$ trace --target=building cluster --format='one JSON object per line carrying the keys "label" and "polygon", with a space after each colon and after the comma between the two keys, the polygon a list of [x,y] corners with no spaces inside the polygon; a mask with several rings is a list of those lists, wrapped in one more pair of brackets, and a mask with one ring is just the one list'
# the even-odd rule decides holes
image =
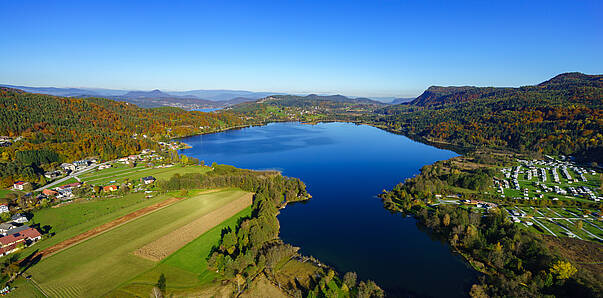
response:
{"label": "building cluster", "polygon": [[[28,218],[21,213],[17,213],[12,216],[10,221],[2,223],[0,223],[0,256],[4,256],[22,248],[30,245],[41,239],[41,233],[36,229],[23,224],[28,222]],[[7,210],[9,208],[5,205],[0,205],[5,206]]]}
{"label": "building cluster", "polygon": [[468,205],[475,205],[475,207],[480,208],[484,208],[488,209],[497,208],[498,206],[497,204],[490,202],[483,201],[479,200],[472,200],[466,199],[468,200],[462,200],[461,202]]}
{"label": "building cluster", "polygon": [[[147,149],[143,149],[140,154],[132,155],[128,155],[130,156],[120,158],[116,160],[117,162],[128,165],[131,164],[135,164],[139,162],[147,162],[158,161],[163,159],[163,157],[156,154],[154,150]],[[111,167],[111,165],[108,166]]]}
{"label": "building cluster", "polygon": [[[68,175],[73,172],[83,170],[91,166],[93,166],[99,161],[96,159],[84,159],[82,160],[78,160],[71,163],[61,163],[60,167],[64,174]],[[46,172],[49,174],[51,173]]]}
{"label": "building cluster", "polygon": [[[513,199],[522,199],[526,200],[544,198],[544,193],[554,193],[561,196],[565,196],[569,193],[576,197],[581,197],[596,201],[600,201],[602,197],[598,197],[595,191],[587,186],[578,186],[574,187],[570,186],[565,189],[562,184],[559,172],[568,185],[570,184],[588,181],[585,174],[595,175],[596,171],[583,168],[578,166],[565,157],[560,160],[555,159],[550,156],[547,161],[541,160],[518,160],[519,165],[513,167],[500,169],[505,179],[494,178],[494,183],[498,193],[504,197],[505,189],[512,188],[516,190],[522,191],[522,197],[516,197]],[[530,197],[529,188],[522,188],[519,183],[521,173],[524,180],[531,181],[536,188],[534,196]],[[547,181],[548,173],[552,176],[554,184]],[[575,173],[572,177],[569,170]],[[553,200],[558,200],[558,198],[553,198]]]}
{"label": "building cluster", "polygon": [[182,147],[184,146],[180,143],[176,142],[161,142],[161,141],[157,143],[162,147],[162,148],[170,150],[176,150],[184,148]]}
{"label": "building cluster", "polygon": [[8,136],[0,136],[0,147],[8,147],[12,145],[13,143],[18,141],[22,139],[22,137],[20,136],[14,139]]}

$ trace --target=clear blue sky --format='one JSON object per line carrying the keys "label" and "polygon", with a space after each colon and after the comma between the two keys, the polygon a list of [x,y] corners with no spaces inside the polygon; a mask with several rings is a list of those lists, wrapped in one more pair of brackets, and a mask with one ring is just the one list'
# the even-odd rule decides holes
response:
{"label": "clear blue sky", "polygon": [[415,96],[431,85],[468,85],[517,86],[538,83],[562,72],[577,71],[592,74],[603,73],[603,1],[464,1],[460,4],[455,1],[271,1],[265,2],[239,1],[139,1],[8,1],[0,1],[0,83],[33,86],[82,87],[177,90],[200,89],[237,89],[261,91],[336,93],[361,96]]}

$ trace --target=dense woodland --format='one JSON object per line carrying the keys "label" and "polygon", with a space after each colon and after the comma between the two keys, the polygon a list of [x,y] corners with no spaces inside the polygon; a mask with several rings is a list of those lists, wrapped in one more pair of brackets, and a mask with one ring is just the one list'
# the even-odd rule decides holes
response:
{"label": "dense woodland", "polygon": [[366,115],[363,121],[400,133],[426,141],[448,144],[471,149],[488,147],[493,148],[509,149],[519,152],[539,152],[545,154],[555,154],[576,155],[600,161],[603,157],[603,75],[592,76],[576,73],[560,75],[540,85],[515,88],[441,87],[431,87],[411,103],[392,106],[377,110],[378,115]]}
{"label": "dense woodland", "polygon": [[73,98],[27,93],[16,89],[0,88],[0,135],[14,138],[23,137],[10,146],[0,148],[0,178],[7,184],[20,179],[37,182],[44,167],[52,163],[66,162],[93,156],[108,160],[140,152],[142,148],[158,149],[156,141],[203,132],[214,131],[243,124],[241,118],[228,113],[221,114],[185,111],[181,109],[168,107],[148,109],[140,108],[132,104],[100,98]]}

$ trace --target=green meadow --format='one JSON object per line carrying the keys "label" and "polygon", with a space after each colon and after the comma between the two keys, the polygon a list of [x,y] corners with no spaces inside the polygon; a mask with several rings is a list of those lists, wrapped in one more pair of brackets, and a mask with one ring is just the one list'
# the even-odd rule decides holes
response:
{"label": "green meadow", "polygon": [[[244,191],[236,190],[225,190],[213,193],[198,195],[140,217],[106,232],[89,239],[44,259],[26,272],[32,275],[32,279],[40,285],[44,292],[51,296],[69,297],[84,296],[95,297],[105,295],[118,286],[154,268],[157,263],[135,256],[132,252],[150,242],[244,195]],[[183,264],[199,246],[208,252],[217,241],[196,243],[187,250],[188,245],[177,252],[178,257],[165,259],[162,263],[171,264]],[[20,297],[19,290],[13,294]],[[217,234],[213,239],[219,236],[219,228]]]}

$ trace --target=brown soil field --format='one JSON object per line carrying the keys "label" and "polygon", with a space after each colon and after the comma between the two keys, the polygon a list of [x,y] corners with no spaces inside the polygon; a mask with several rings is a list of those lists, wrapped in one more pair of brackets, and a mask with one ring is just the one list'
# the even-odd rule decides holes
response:
{"label": "brown soil field", "polygon": [[40,251],[36,256],[46,257],[74,245],[87,239],[117,227],[141,216],[165,207],[185,198],[170,198],[158,203],[146,207],[125,215],[114,220],[94,228],[57,244]]}
{"label": "brown soil field", "polygon": [[188,243],[197,238],[215,226],[227,219],[235,215],[239,212],[252,204],[252,200],[253,194],[247,193],[241,197],[203,216],[165,235],[156,240],[151,242],[135,251],[133,254],[153,261],[159,261],[173,253]]}

